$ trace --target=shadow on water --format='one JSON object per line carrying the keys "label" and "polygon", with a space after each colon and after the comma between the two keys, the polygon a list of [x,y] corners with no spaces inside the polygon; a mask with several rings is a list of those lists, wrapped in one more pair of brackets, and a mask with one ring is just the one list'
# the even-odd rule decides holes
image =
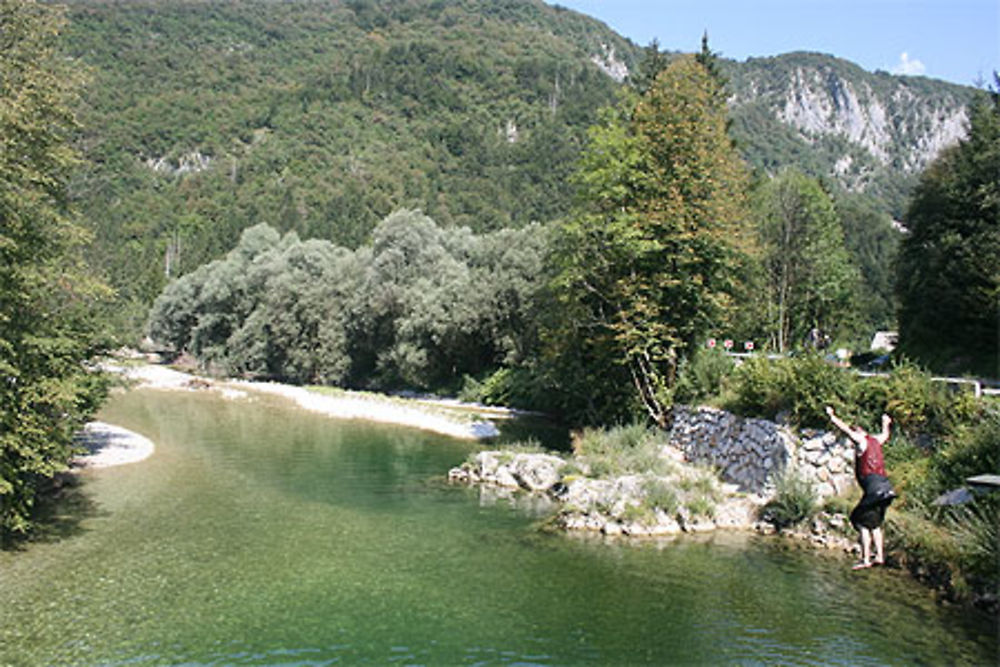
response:
{"label": "shadow on water", "polygon": [[79,476],[71,473],[62,473],[49,480],[41,489],[31,516],[32,530],[28,535],[7,538],[0,542],[0,549],[7,551],[18,551],[33,543],[53,543],[76,537],[88,531],[84,526],[85,521],[104,515],[86,488],[85,483]]}

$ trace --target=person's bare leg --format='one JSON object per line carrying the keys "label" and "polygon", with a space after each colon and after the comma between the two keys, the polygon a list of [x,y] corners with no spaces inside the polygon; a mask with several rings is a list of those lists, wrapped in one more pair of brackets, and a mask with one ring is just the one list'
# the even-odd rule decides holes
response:
{"label": "person's bare leg", "polygon": [[868,528],[860,527],[861,561],[855,565],[853,569],[863,569],[871,566],[871,532]]}
{"label": "person's bare leg", "polygon": [[872,536],[874,541],[875,551],[875,556],[874,563],[879,564],[884,564],[884,535],[881,527],[878,527],[872,530]]}

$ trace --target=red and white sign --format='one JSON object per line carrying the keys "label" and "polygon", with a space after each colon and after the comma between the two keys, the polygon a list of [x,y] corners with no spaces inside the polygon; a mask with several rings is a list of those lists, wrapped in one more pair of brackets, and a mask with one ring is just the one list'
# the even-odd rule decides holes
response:
{"label": "red and white sign", "polygon": [[709,338],[707,341],[707,347],[710,349],[716,348],[717,342],[715,338]]}
{"label": "red and white sign", "polygon": [[724,348],[728,350],[732,348],[733,346],[733,341],[730,339],[726,339],[723,344]]}
{"label": "red and white sign", "polygon": [[754,350],[754,342],[752,341],[745,341],[744,346],[745,350],[749,352]]}

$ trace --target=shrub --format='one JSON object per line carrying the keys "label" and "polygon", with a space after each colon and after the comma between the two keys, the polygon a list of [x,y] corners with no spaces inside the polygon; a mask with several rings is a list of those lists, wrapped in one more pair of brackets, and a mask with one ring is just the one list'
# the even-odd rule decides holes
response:
{"label": "shrub", "polygon": [[590,466],[592,475],[596,477],[606,477],[632,473],[669,473],[670,462],[660,457],[659,448],[662,433],[657,430],[641,424],[624,425],[606,429],[585,429],[576,439],[574,443],[575,453],[585,459]]}
{"label": "shrub", "polygon": [[921,578],[932,582],[936,585],[951,591],[955,591],[960,556],[956,542],[945,527],[916,511],[891,512],[887,517],[885,534],[886,549],[896,557],[902,565]]}
{"label": "shrub", "polygon": [[674,515],[677,511],[679,505],[677,495],[674,489],[664,480],[657,478],[647,478],[643,484],[643,490],[645,497],[645,504],[652,509],[659,509],[668,515]]}
{"label": "shrub", "polygon": [[715,505],[714,501],[707,497],[703,496],[697,496],[687,501],[686,506],[691,515],[697,517],[713,518],[715,514]]}
{"label": "shrub", "polygon": [[816,507],[816,495],[812,484],[793,469],[789,468],[776,478],[776,492],[774,498],[762,508],[762,516],[777,527],[782,528],[799,524],[812,516]]}
{"label": "shrub", "polygon": [[904,363],[895,367],[889,375],[885,389],[886,395],[883,410],[891,414],[896,422],[896,427],[914,437],[920,435],[939,438],[952,432],[961,424],[971,420],[977,409],[976,401],[969,393],[952,393],[946,384],[932,381],[931,376],[911,364]]}
{"label": "shrub", "polygon": [[721,395],[727,380],[734,372],[735,366],[731,358],[721,351],[699,349],[680,363],[674,395],[675,403],[696,404]]}
{"label": "shrub", "polygon": [[963,576],[980,580],[982,588],[995,591],[1000,583],[1000,526],[1000,500],[995,497],[986,497],[978,499],[968,505],[958,507],[949,516],[945,524],[956,543]]}
{"label": "shrub", "polygon": [[655,517],[651,508],[645,504],[631,505],[626,506],[622,514],[621,519],[625,521],[643,524],[648,524],[653,522]]}
{"label": "shrub", "polygon": [[845,369],[832,365],[818,355],[812,354],[803,357],[773,360],[757,357],[750,359],[737,369],[733,376],[734,394],[727,408],[739,414],[774,419],[781,413],[786,413],[793,422],[801,426],[826,427],[828,422],[824,409],[827,404],[845,405],[853,379]]}
{"label": "shrub", "polygon": [[947,441],[945,446],[938,451],[933,460],[935,491],[944,491],[961,485],[968,477],[980,474],[1000,474],[1000,410],[992,408],[983,408],[982,413],[976,423],[964,429],[957,429]]}

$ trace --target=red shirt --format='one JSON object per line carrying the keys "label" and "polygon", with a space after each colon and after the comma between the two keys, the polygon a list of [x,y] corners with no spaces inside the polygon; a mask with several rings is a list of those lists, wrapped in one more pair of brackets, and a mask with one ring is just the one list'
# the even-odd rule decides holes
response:
{"label": "red shirt", "polygon": [[882,445],[877,437],[870,435],[866,435],[866,441],[867,445],[864,452],[856,456],[856,476],[859,481],[870,474],[875,474],[886,476],[883,454]]}

